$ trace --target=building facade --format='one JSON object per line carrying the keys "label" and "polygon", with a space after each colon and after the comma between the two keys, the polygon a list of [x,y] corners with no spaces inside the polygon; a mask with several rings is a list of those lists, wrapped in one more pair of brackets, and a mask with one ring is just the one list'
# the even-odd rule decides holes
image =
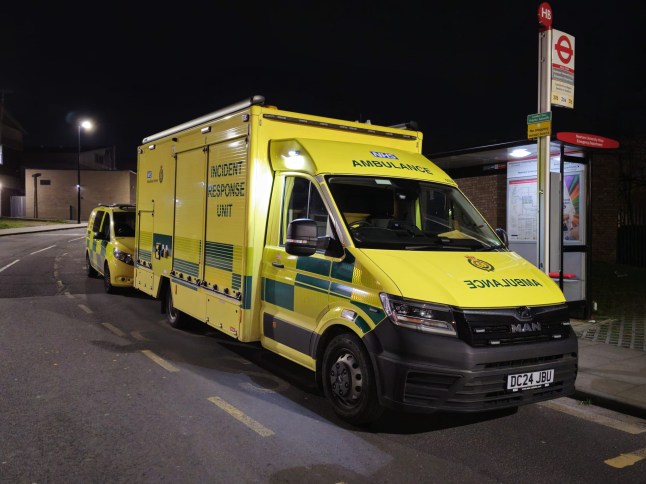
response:
{"label": "building facade", "polygon": [[[79,214],[76,170],[42,169],[25,169],[25,197],[26,217],[31,218],[69,220],[77,220]],[[135,204],[136,174],[131,171],[111,171],[81,170],[80,176],[81,182],[80,221],[87,221],[92,209],[99,204],[122,203]]]}

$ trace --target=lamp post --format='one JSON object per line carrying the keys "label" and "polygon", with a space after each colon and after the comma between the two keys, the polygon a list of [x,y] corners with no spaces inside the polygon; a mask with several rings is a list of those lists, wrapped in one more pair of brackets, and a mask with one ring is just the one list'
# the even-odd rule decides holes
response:
{"label": "lamp post", "polygon": [[80,170],[80,165],[81,143],[81,129],[90,130],[92,129],[92,122],[88,120],[80,120],[77,126],[78,128],[78,146],[77,169],[77,223],[80,224],[81,216],[81,193]]}
{"label": "lamp post", "polygon": [[35,173],[31,175],[34,179],[34,205],[33,214],[34,218],[38,218],[38,201],[37,194],[38,190],[37,185],[38,185],[37,181],[38,177],[42,176],[42,174],[40,173]]}

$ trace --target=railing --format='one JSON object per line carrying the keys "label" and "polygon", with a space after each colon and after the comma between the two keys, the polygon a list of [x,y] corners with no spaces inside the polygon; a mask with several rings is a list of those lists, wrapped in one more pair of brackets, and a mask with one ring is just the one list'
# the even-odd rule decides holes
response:
{"label": "railing", "polygon": [[617,263],[642,267],[646,267],[646,209],[639,207],[633,207],[632,210],[619,210],[618,215],[617,256]]}

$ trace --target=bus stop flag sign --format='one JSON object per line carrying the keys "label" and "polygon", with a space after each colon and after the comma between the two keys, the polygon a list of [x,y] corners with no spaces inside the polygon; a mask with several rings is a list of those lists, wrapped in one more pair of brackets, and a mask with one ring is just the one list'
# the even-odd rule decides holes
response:
{"label": "bus stop flag sign", "polygon": [[575,57],[574,37],[563,32],[553,29],[552,55],[551,104],[554,106],[559,106],[569,108],[574,108],[574,55]]}

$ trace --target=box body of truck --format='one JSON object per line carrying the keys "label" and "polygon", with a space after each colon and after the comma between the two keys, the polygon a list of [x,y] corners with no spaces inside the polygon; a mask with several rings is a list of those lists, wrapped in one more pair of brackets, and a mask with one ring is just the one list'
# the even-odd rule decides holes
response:
{"label": "box body of truck", "polygon": [[313,371],[339,417],[358,424],[376,419],[384,407],[419,412],[442,410],[472,412],[520,405],[573,394],[577,368],[577,340],[572,331],[563,294],[549,277],[502,245],[500,240],[447,174],[422,155],[422,132],[302,114],[265,106],[261,95],[145,138],[139,149],[137,177],[137,217],[134,287],[158,299],[174,326],[187,314],[242,342],[260,342],[262,346]]}

